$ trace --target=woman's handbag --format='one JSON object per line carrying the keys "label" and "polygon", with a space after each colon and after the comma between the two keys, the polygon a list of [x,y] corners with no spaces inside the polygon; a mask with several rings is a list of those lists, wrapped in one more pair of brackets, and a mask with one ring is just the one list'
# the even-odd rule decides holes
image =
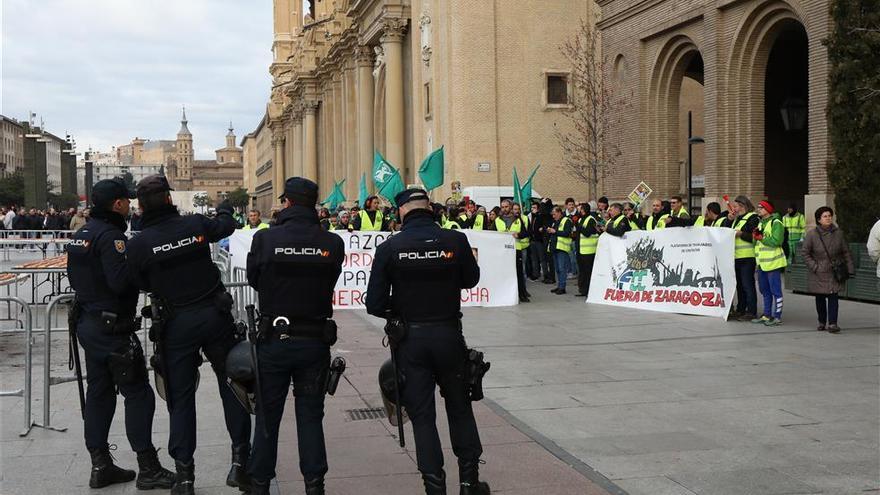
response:
{"label": "woman's handbag", "polygon": [[822,237],[821,232],[818,232],[818,236],[822,244],[831,265],[833,278],[840,284],[845,283],[850,277],[845,261],[832,258]]}

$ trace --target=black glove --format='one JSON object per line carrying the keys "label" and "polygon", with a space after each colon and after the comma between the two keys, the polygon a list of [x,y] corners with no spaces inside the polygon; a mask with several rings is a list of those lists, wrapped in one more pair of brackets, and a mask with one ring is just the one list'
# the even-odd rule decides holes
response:
{"label": "black glove", "polygon": [[216,211],[218,215],[223,213],[231,215],[234,213],[234,209],[231,204],[229,200],[225,200],[216,207]]}

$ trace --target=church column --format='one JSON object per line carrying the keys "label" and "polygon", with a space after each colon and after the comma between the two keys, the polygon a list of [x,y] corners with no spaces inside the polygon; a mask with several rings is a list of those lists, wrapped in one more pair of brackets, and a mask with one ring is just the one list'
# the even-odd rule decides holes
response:
{"label": "church column", "polygon": [[303,109],[303,176],[316,182],[318,179],[317,162],[317,147],[316,124],[315,114],[318,104],[316,101],[305,101]]}
{"label": "church column", "polygon": [[409,179],[405,166],[404,137],[404,103],[402,46],[407,19],[391,18],[385,20],[384,31],[381,41],[385,57],[385,96],[386,140],[385,157],[394,166],[399,168],[406,184]]}
{"label": "church column", "polygon": [[373,139],[373,124],[374,120],[373,111],[374,98],[373,55],[371,47],[367,46],[359,46],[357,53],[358,80],[357,93],[357,106],[358,110],[357,119],[358,150],[357,157],[357,177],[358,185],[363,172],[370,176],[374,150]]}
{"label": "church column", "polygon": [[342,73],[343,69],[342,62],[339,62],[335,71],[332,77],[332,90],[331,94],[334,103],[333,108],[333,159],[334,181],[340,181],[346,178],[345,173],[344,141],[345,137],[344,133],[345,121],[343,98],[344,99],[342,84]]}
{"label": "church column", "polygon": [[293,150],[293,174],[296,176],[303,176],[303,124],[302,126],[303,118],[301,110],[296,110],[293,115],[293,140],[291,146]]}
{"label": "church column", "polygon": [[285,179],[284,148],[284,139],[283,128],[280,123],[274,123],[271,128],[272,130],[272,138],[271,143],[274,149],[273,168],[274,175],[273,186],[273,205],[274,203],[274,198],[278,198],[283,192]]}

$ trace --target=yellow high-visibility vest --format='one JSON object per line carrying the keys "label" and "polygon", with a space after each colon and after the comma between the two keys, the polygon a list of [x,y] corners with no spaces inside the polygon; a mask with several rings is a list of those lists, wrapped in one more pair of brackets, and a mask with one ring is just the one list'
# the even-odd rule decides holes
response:
{"label": "yellow high-visibility vest", "polygon": [[[735,259],[755,258],[755,250],[754,246],[751,242],[745,241],[738,237],[735,240]],[[734,230],[741,230],[749,219],[756,214],[750,211],[734,224]]]}
{"label": "yellow high-visibility vest", "polygon": [[257,230],[266,229],[270,227],[269,224],[265,223],[266,222],[261,222],[257,227],[253,227],[249,224],[245,225],[242,230]]}
{"label": "yellow high-visibility vest", "polygon": [[670,216],[669,214],[663,214],[658,218],[657,225],[654,225],[654,217],[653,215],[649,217],[646,226],[646,230],[651,231],[655,229],[661,229],[666,227],[666,222],[665,224],[664,219]]}
{"label": "yellow high-visibility vest", "polygon": [[361,221],[360,231],[380,231],[382,227],[383,220],[383,216],[382,212],[377,210],[375,213],[375,222],[372,222],[369,217],[366,210],[360,210],[359,214]]}
{"label": "yellow high-visibility vest", "polygon": [[782,218],[783,227],[789,232],[789,241],[798,241],[803,237],[805,229],[805,218],[803,214],[798,213],[793,217],[785,214]]}
{"label": "yellow high-visibility vest", "polygon": [[[503,219],[499,217],[495,221],[496,231],[507,233],[519,233],[525,230],[523,225],[522,218],[518,218],[513,221],[509,227],[508,227]],[[518,252],[528,247],[528,239],[521,239],[517,238],[515,241],[515,247]]]}
{"label": "yellow high-visibility vest", "polygon": [[572,239],[568,236],[559,235],[559,231],[565,227],[566,223],[570,221],[568,218],[563,216],[560,220],[559,223],[556,236],[557,241],[555,248],[558,250],[570,253],[572,249]]}
{"label": "yellow high-visibility vest", "polygon": [[[579,238],[579,254],[584,255],[596,254],[597,249],[599,234],[595,233],[589,236],[584,235],[582,231]],[[591,222],[595,224],[596,220],[593,216],[587,215],[580,224],[582,229],[584,230],[588,228]]]}
{"label": "yellow high-visibility vest", "polygon": [[[787,265],[786,257],[782,246],[771,247],[764,244],[762,240],[758,240],[755,245],[754,250],[759,268],[765,272],[772,271],[778,269],[785,268]],[[784,229],[781,221],[777,218],[773,218],[768,221],[763,221],[759,224],[758,229],[761,233],[767,236],[772,235],[773,226],[776,222]]]}

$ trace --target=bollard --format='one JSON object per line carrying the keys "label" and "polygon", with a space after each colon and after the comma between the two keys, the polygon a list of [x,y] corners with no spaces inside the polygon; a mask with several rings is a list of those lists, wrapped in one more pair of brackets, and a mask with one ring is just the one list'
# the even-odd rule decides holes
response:
{"label": "bollard", "polygon": [[43,424],[36,423],[32,426],[37,426],[46,429],[63,432],[68,429],[65,427],[57,427],[51,426],[50,413],[50,402],[51,348],[51,331],[52,311],[58,304],[74,300],[74,294],[62,294],[51,300],[47,306],[46,311],[44,335],[44,373],[43,396],[44,400],[43,407]]}
{"label": "bollard", "polygon": [[22,390],[14,391],[3,391],[0,396],[19,396],[23,397],[24,405],[24,429],[19,434],[19,436],[26,436],[30,431],[33,425],[31,412],[32,402],[32,335],[33,321],[31,309],[27,302],[20,298],[12,296],[0,297],[0,302],[15,303],[21,307],[24,314],[24,332],[26,345],[25,356],[25,382]]}

